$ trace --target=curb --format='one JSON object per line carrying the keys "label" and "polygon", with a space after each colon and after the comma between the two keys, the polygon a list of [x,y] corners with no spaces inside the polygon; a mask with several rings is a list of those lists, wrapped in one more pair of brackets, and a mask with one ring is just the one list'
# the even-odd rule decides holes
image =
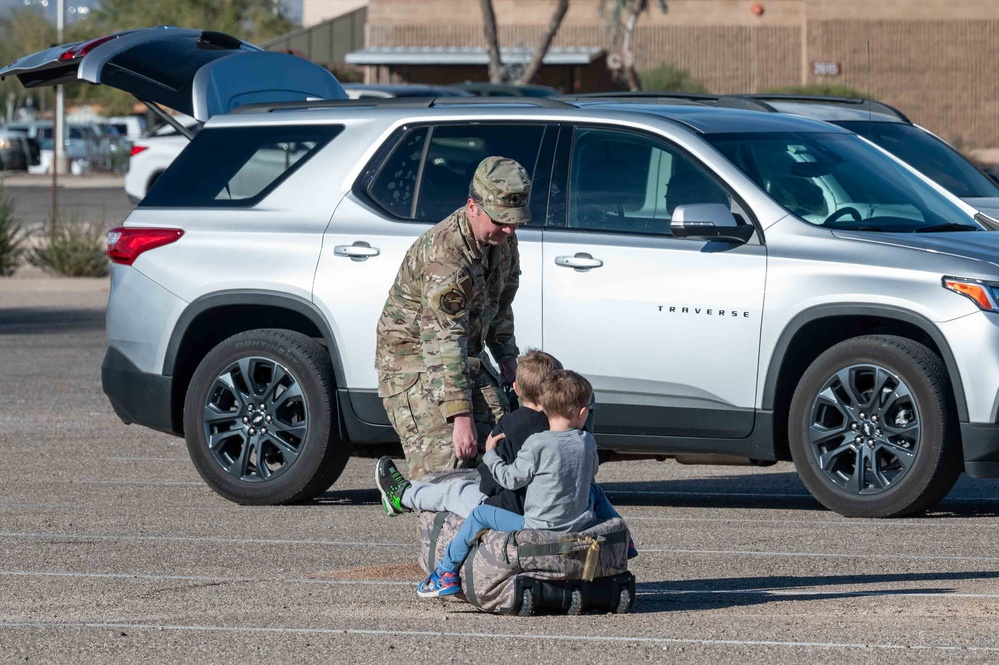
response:
{"label": "curb", "polygon": [[[97,175],[76,176],[68,175],[58,176],[58,189],[85,189],[124,188],[124,176],[101,174]],[[0,174],[0,183],[7,188],[21,188],[25,187],[46,188],[52,188],[52,175],[39,175],[19,173],[9,174]]]}

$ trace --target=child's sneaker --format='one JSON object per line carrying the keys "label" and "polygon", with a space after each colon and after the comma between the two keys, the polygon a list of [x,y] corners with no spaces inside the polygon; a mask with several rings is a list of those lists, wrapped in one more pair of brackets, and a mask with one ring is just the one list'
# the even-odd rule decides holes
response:
{"label": "child's sneaker", "polygon": [[627,548],[627,558],[632,559],[638,556],[639,553],[635,545],[633,540],[629,538]]}
{"label": "child's sneaker", "polygon": [[417,592],[420,597],[425,598],[430,598],[447,596],[457,594],[461,592],[461,587],[459,575],[453,572],[444,571],[438,566],[426,580],[417,586]]}
{"label": "child's sneaker", "polygon": [[380,491],[382,504],[385,511],[390,517],[411,511],[402,504],[402,497],[405,490],[411,486],[410,482],[399,472],[391,458],[386,456],[381,458],[376,465],[376,485]]}

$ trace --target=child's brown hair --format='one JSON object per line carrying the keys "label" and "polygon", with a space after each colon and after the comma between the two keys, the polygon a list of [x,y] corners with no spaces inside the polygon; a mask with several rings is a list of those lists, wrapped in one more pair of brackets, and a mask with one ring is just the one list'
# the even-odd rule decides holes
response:
{"label": "child's brown hair", "polygon": [[554,356],[538,349],[530,348],[519,358],[516,373],[517,387],[522,400],[536,404],[540,401],[542,381],[554,371],[562,369],[562,365]]}
{"label": "child's brown hair", "polygon": [[579,374],[569,370],[555,370],[546,378],[542,381],[540,403],[544,411],[549,417],[554,416],[569,419],[574,418],[581,408],[590,405],[592,398],[592,387],[588,380]]}

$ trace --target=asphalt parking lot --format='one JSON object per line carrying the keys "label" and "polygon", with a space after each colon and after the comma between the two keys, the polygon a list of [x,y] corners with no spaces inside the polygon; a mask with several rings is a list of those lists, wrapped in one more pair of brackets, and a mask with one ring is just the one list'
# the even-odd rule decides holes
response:
{"label": "asphalt parking lot", "polygon": [[598,478],[632,526],[641,554],[632,567],[640,583],[634,614],[521,618],[484,615],[456,602],[418,600],[416,516],[384,517],[371,481],[373,460],[355,458],[335,486],[313,504],[291,507],[241,507],[219,498],[201,483],[179,439],[120,424],[100,390],[99,370],[104,350],[103,310],[107,281],[26,279],[0,281],[0,362],[4,384],[0,413],[0,553],[0,662],[555,662],[867,662],[983,662],[999,660],[999,641],[992,629],[999,614],[998,482],[963,479],[939,509],[926,517],[886,521],[848,520],[821,509],[804,491],[788,463],[768,468],[703,467],[643,461],[604,464]]}
{"label": "asphalt parking lot", "polygon": [[[634,531],[641,556],[632,563],[639,590],[633,614],[519,618],[484,615],[456,602],[419,600],[417,517],[386,518],[372,484],[373,460],[354,458],[337,484],[313,504],[290,507],[241,507],[216,496],[199,480],[182,440],[119,423],[100,389],[100,367],[105,347],[103,314],[109,281],[44,278],[30,270],[0,285],[0,662],[478,662],[850,663],[954,663],[999,661],[999,641],[992,629],[999,614],[999,481],[962,479],[948,498],[928,516],[896,520],[849,520],[822,509],[806,492],[788,463],[767,468],[690,466],[650,461],[606,463],[597,477]],[[42,210],[45,191],[10,188],[29,210]],[[65,197],[85,206],[101,200],[101,192]]]}

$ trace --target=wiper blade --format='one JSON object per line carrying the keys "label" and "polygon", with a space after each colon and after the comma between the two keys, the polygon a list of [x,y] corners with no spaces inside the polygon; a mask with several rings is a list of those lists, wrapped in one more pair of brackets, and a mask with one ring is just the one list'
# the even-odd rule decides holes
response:
{"label": "wiper blade", "polygon": [[920,227],[913,229],[913,233],[941,232],[958,231],[977,231],[982,230],[977,227],[965,224],[951,223],[946,223],[924,227]]}
{"label": "wiper blade", "polygon": [[883,227],[877,226],[837,226],[829,229],[833,231],[857,231],[880,232],[887,231]]}

